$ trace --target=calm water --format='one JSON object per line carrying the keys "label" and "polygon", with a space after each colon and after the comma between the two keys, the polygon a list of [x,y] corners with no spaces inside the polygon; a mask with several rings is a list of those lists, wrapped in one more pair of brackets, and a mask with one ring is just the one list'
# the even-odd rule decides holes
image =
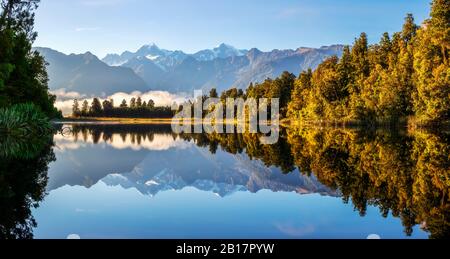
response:
{"label": "calm water", "polygon": [[449,236],[450,212],[449,194],[450,176],[448,135],[442,133],[416,132],[412,133],[379,131],[375,132],[337,129],[284,129],[280,140],[276,145],[262,146],[255,135],[174,135],[169,126],[103,125],[64,125],[52,139],[41,143],[5,143],[10,149],[3,146],[0,186],[2,192],[0,226],[2,238],[66,238],[72,234],[85,238],[351,238],[365,239],[371,233],[386,238],[437,238]]}

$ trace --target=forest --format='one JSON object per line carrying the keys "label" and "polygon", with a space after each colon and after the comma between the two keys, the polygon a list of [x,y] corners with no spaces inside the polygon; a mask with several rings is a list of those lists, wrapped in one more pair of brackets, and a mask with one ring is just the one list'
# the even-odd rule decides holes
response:
{"label": "forest", "polygon": [[389,123],[409,119],[419,124],[448,124],[450,117],[450,67],[449,63],[450,39],[450,0],[434,0],[432,3],[430,17],[419,27],[410,13],[406,16],[402,30],[392,35],[384,32],[378,44],[369,45],[367,36],[364,32],[357,38],[352,46],[346,46],[341,57],[334,56],[327,59],[314,70],[302,71],[298,77],[286,72],[274,80],[268,79],[260,84],[250,85],[244,96],[258,98],[280,98],[281,116],[295,122],[353,122],[367,124]]}
{"label": "forest", "polygon": [[46,63],[43,57],[36,52],[32,50],[32,45],[38,34],[34,30],[34,13],[40,1],[0,0],[1,9],[0,18],[0,134],[15,135],[22,137],[32,134],[40,134],[50,131],[50,126],[49,119],[62,117],[62,115],[54,106],[56,96],[49,94],[48,83],[48,78],[46,70]]}
{"label": "forest", "polygon": [[175,139],[179,138],[190,141],[214,154],[222,152],[244,155],[252,160],[259,161],[268,167],[275,167],[285,174],[302,174],[316,178],[325,186],[338,193],[345,203],[350,203],[361,216],[366,216],[369,206],[376,206],[383,217],[393,216],[400,219],[404,227],[404,231],[407,236],[413,235],[416,225],[428,232],[430,238],[448,238],[450,233],[449,219],[450,215],[450,208],[448,203],[450,180],[448,172],[450,165],[448,158],[450,151],[448,132],[435,132],[425,129],[405,131],[394,131],[382,129],[368,129],[355,128],[351,129],[335,128],[310,128],[296,127],[282,128],[280,140],[275,145],[263,145],[259,139],[259,134],[246,133],[242,134],[174,134],[169,125],[98,125],[82,124],[73,126],[72,133],[76,141],[85,142],[92,141],[96,143],[121,141],[114,137],[117,133],[123,141],[129,140],[134,144],[152,140],[155,134],[169,134]]}
{"label": "forest", "polygon": [[[369,206],[376,206],[383,217],[391,215],[401,220],[406,234],[411,235],[417,225],[428,232],[431,238],[446,238],[450,237],[449,173],[450,141],[448,131],[432,132],[436,125],[449,125],[450,115],[450,0],[433,0],[429,19],[418,25],[411,14],[406,15],[402,31],[393,34],[383,33],[378,44],[369,44],[367,35],[363,32],[351,46],[346,46],[341,56],[328,58],[314,70],[300,71],[299,76],[285,71],[279,77],[248,85],[247,90],[232,88],[220,94],[214,89],[202,98],[219,98],[223,104],[227,98],[280,98],[280,116],[293,126],[281,129],[280,141],[273,145],[261,145],[258,134],[174,134],[168,125],[160,125],[151,131],[145,128],[129,133],[126,125],[77,125],[70,132],[87,142],[88,132],[92,133],[94,143],[113,140],[112,133],[119,133],[124,140],[131,133],[133,142],[152,137],[156,133],[167,132],[216,153],[219,149],[232,154],[245,153],[249,158],[277,168],[285,174],[298,173],[315,176],[323,185],[340,192],[344,202],[349,203],[362,215],[366,214]],[[63,117],[54,106],[56,97],[49,93],[45,59],[31,48],[38,34],[34,30],[34,12],[38,6],[39,0],[0,0],[0,212],[0,238],[33,238],[32,231],[37,226],[31,212],[46,196],[49,164],[55,160],[51,119]],[[176,112],[169,107],[157,107],[154,101],[137,97],[116,105],[113,101],[94,98],[92,102],[73,100],[73,117],[160,118],[172,118]],[[431,127],[410,132],[316,127],[312,129],[300,127],[302,123],[333,123],[371,125],[408,122]]]}
{"label": "forest", "polygon": [[[296,123],[324,123],[354,123],[362,125],[372,125],[410,121],[422,125],[434,125],[439,124],[448,125],[450,117],[450,67],[449,63],[450,39],[450,0],[433,0],[431,6],[430,17],[419,26],[415,22],[413,15],[408,14],[405,18],[402,30],[392,35],[384,32],[378,44],[369,44],[366,33],[361,33],[352,46],[346,46],[341,57],[333,56],[327,59],[314,70],[301,71],[298,77],[286,71],[276,79],[268,79],[261,83],[252,84],[245,90],[232,88],[219,96],[225,105],[225,98],[280,98],[281,118]],[[213,89],[208,97],[219,97],[217,90]],[[129,112],[130,116],[136,116],[136,113]]]}
{"label": "forest", "polygon": [[416,24],[411,13],[406,16],[402,30],[392,35],[386,33],[382,35],[379,43],[369,45],[367,36],[364,32],[357,38],[352,46],[346,46],[341,57],[334,56],[327,59],[314,70],[302,71],[298,77],[286,72],[274,80],[268,79],[263,83],[249,86],[246,97],[280,98],[281,116],[287,118],[293,122],[353,122],[367,124],[389,123],[408,119],[423,125],[448,124],[450,117],[450,67],[449,63],[450,47],[450,0],[433,0],[431,6],[430,17],[420,26]]}
{"label": "forest", "polygon": [[72,116],[76,118],[83,117],[101,117],[124,118],[171,118],[175,115],[175,111],[172,111],[171,107],[156,107],[154,101],[150,99],[148,102],[144,101],[139,97],[135,98],[131,98],[129,105],[125,99],[124,99],[118,107],[115,106],[113,100],[104,100],[102,103],[98,98],[94,98],[91,104],[86,100],[82,101],[81,108],[77,99],[75,99],[72,108]]}

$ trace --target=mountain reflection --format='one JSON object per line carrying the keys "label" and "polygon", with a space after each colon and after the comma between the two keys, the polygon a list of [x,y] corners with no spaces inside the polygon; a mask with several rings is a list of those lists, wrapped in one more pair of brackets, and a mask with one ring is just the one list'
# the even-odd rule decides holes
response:
{"label": "mountain reflection", "polygon": [[74,125],[70,136],[55,136],[56,145],[58,149],[59,161],[51,168],[48,189],[52,190],[65,185],[82,185],[89,187],[101,180],[110,185],[119,185],[126,188],[137,188],[142,194],[155,195],[162,191],[174,189],[178,190],[188,186],[192,186],[200,190],[211,191],[221,196],[226,196],[238,191],[247,191],[256,192],[263,189],[268,189],[275,191],[306,193],[318,193],[335,196],[336,193],[320,183],[315,177],[309,177],[301,174],[283,175],[282,171],[276,167],[268,167],[258,161],[252,161],[244,152],[232,153],[228,150],[217,150],[218,146],[213,140],[208,140],[208,136],[200,134],[192,135],[180,135],[172,134],[170,126],[166,128],[149,126],[123,125],[117,127],[113,125]]}
{"label": "mountain reflection", "polygon": [[[401,219],[407,235],[411,235],[414,226],[418,225],[430,233],[430,238],[444,238],[450,235],[450,216],[449,189],[450,183],[449,134],[420,131],[407,132],[391,131],[373,131],[350,129],[283,129],[280,140],[276,145],[262,145],[256,134],[171,134],[170,126],[108,125],[73,125],[71,137],[56,138],[57,146],[65,147],[64,141],[73,145],[71,152],[75,152],[84,145],[102,146],[104,151],[92,150],[96,154],[87,154],[84,148],[83,153],[106,167],[93,166],[81,157],[83,164],[79,163],[77,173],[86,172],[78,181],[73,179],[71,185],[91,185],[100,180],[110,185],[117,185],[127,188],[135,188],[146,195],[155,195],[160,191],[183,188],[189,186],[213,192],[221,196],[226,196],[237,191],[247,191],[256,192],[263,189],[278,191],[303,193],[318,193],[331,196],[341,196],[345,203],[351,202],[359,213],[364,216],[369,205],[379,207],[381,216],[386,217],[390,214]],[[100,173],[93,180],[89,171],[91,167]],[[109,165],[117,159],[121,162],[121,168]],[[62,182],[53,186],[54,189],[67,183]],[[102,151],[108,154],[101,158]]]}

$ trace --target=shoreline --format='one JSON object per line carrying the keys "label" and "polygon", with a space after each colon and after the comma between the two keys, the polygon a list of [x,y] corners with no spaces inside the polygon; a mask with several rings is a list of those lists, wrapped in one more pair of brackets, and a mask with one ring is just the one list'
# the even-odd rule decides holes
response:
{"label": "shoreline", "polygon": [[312,126],[319,127],[326,127],[349,128],[389,128],[420,129],[441,129],[439,128],[450,129],[450,121],[434,122],[425,122],[417,119],[413,117],[404,117],[394,121],[385,120],[380,120],[369,123],[364,122],[360,121],[351,121],[344,120],[328,121],[324,120],[308,121],[298,121],[287,119],[282,120],[282,124],[297,127],[308,127]]}
{"label": "shoreline", "polygon": [[[397,129],[401,128],[408,129],[450,129],[450,121],[445,121],[438,123],[424,123],[413,118],[403,118],[396,121],[378,121],[372,124],[355,121],[306,121],[302,122],[289,119],[284,119],[280,120],[280,126],[287,127],[326,127],[349,128],[388,128]],[[75,118],[67,117],[62,119],[52,120],[52,123],[57,124],[107,124],[152,125],[171,125],[173,120],[172,118],[121,118],[105,117]],[[236,121],[232,122],[228,121],[221,124],[233,123],[237,123]],[[178,122],[182,122],[181,118]]]}
{"label": "shoreline", "polygon": [[157,125],[166,124],[172,124],[172,118],[105,118],[101,117],[83,118],[72,118],[68,117],[63,119],[53,120],[52,123],[57,124],[149,124],[149,125],[153,124]]}

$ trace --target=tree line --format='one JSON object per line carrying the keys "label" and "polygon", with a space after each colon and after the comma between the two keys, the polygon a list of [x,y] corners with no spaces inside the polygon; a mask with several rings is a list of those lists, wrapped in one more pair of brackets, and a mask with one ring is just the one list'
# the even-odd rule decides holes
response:
{"label": "tree line", "polygon": [[[341,57],[333,56],[325,60],[314,70],[302,71],[298,77],[286,71],[276,79],[266,79],[263,83],[251,84],[245,91],[233,88],[219,95],[223,103],[226,98],[280,98],[280,116],[293,122],[303,121],[316,122],[351,122],[363,124],[371,124],[397,122],[402,119],[413,118],[418,122],[425,124],[448,123],[450,119],[450,67],[449,63],[450,47],[450,0],[432,0],[430,17],[420,26],[416,25],[412,13],[406,16],[402,30],[392,35],[384,32],[378,44],[369,45],[366,33],[362,33],[351,46],[345,46]],[[219,97],[214,88],[209,97]]]}
{"label": "tree line", "polygon": [[280,139],[275,145],[263,145],[259,140],[258,134],[181,134],[182,138],[189,141],[193,140],[198,146],[208,148],[213,153],[220,149],[233,154],[246,154],[251,160],[259,160],[269,167],[274,166],[280,169],[284,174],[298,173],[315,176],[324,185],[334,191],[340,191],[344,202],[353,204],[356,211],[365,216],[369,206],[377,206],[383,217],[393,216],[401,219],[406,236],[412,235],[415,226],[420,225],[421,229],[429,233],[429,237],[439,239],[448,238],[450,234],[449,218],[450,214],[449,198],[448,194],[450,189],[448,172],[450,167],[448,157],[450,150],[448,133],[422,131],[412,131],[407,134],[398,131],[370,130],[334,128],[311,128],[291,127],[282,130]]}
{"label": "tree line", "polygon": [[[261,83],[252,84],[245,90],[232,88],[220,94],[213,88],[208,95],[203,96],[202,101],[209,97],[220,98],[225,108],[226,98],[280,98],[280,119],[288,119],[292,122],[349,122],[361,124],[393,123],[413,117],[418,123],[431,124],[448,123],[450,119],[450,67],[449,63],[450,47],[450,0],[432,0],[430,17],[420,26],[416,25],[412,13],[406,16],[402,30],[392,35],[384,32],[378,44],[369,44],[366,33],[362,33],[351,46],[345,46],[340,57],[334,56],[327,58],[313,72],[311,69],[301,72],[298,77],[291,73],[285,72],[275,79],[267,79]],[[147,116],[160,116],[159,112],[151,113],[152,109],[142,109],[138,107],[119,107],[108,110],[103,107],[103,113],[124,117]],[[101,103],[96,103],[94,108],[89,109],[88,115],[101,114]],[[197,100],[187,102],[193,107]],[[163,112],[164,116],[171,113],[167,112]]]}
{"label": "tree line", "polygon": [[46,63],[43,57],[36,51],[32,51],[32,45],[38,34],[34,30],[34,12],[38,6],[39,0],[0,0],[0,5],[1,9],[0,16],[0,108],[8,109],[15,105],[26,103],[33,104],[37,112],[41,111],[50,118],[62,116],[53,105],[57,97],[49,93],[48,84],[48,76],[46,70]]}
{"label": "tree line", "polygon": [[450,0],[433,0],[431,8],[431,18],[427,20],[420,26],[416,25],[411,14],[406,16],[402,31],[392,34],[384,33],[378,44],[368,45],[367,34],[363,33],[355,41],[353,46],[346,46],[341,57],[331,57],[326,60],[314,71],[303,71],[295,81],[291,94],[291,100],[288,105],[288,117],[294,120],[355,121],[365,122],[388,121],[396,121],[400,118],[413,116],[419,121],[426,123],[438,123],[450,120],[450,70],[449,61],[450,39]]}
{"label": "tree line", "polygon": [[259,134],[246,133],[242,134],[205,134],[174,134],[169,125],[148,125],[140,126],[120,125],[76,125],[71,132],[78,141],[88,141],[90,135],[95,143],[118,141],[113,134],[119,134],[123,141],[128,140],[138,144],[147,139],[153,139],[154,134],[169,134],[175,139],[180,138],[208,150],[215,155],[218,151],[244,155],[250,159],[261,161],[266,167],[277,167],[283,174],[303,174],[309,176],[313,175],[332,192],[339,192],[344,202],[353,204],[354,208],[361,216],[365,216],[370,206],[376,206],[383,217],[393,216],[400,219],[404,227],[405,234],[409,236],[413,234],[414,227],[420,225],[421,229],[428,232],[431,238],[448,238],[450,234],[450,198],[448,194],[450,190],[449,160],[450,150],[450,135],[443,131],[433,132],[429,129],[414,130],[407,132],[378,129],[364,129],[358,128],[350,129],[340,128],[312,127],[308,128],[296,127],[282,128],[279,141],[272,145],[265,145],[261,143]]}
{"label": "tree line", "polygon": [[94,98],[90,105],[86,99],[82,102],[81,106],[77,99],[75,99],[72,108],[72,117],[103,117],[126,118],[172,118],[176,113],[169,107],[161,107],[155,106],[155,102],[151,99],[147,102],[142,100],[140,96],[136,98],[131,98],[129,105],[125,99],[124,99],[118,107],[115,106],[113,100],[104,100],[102,103],[98,98]]}

